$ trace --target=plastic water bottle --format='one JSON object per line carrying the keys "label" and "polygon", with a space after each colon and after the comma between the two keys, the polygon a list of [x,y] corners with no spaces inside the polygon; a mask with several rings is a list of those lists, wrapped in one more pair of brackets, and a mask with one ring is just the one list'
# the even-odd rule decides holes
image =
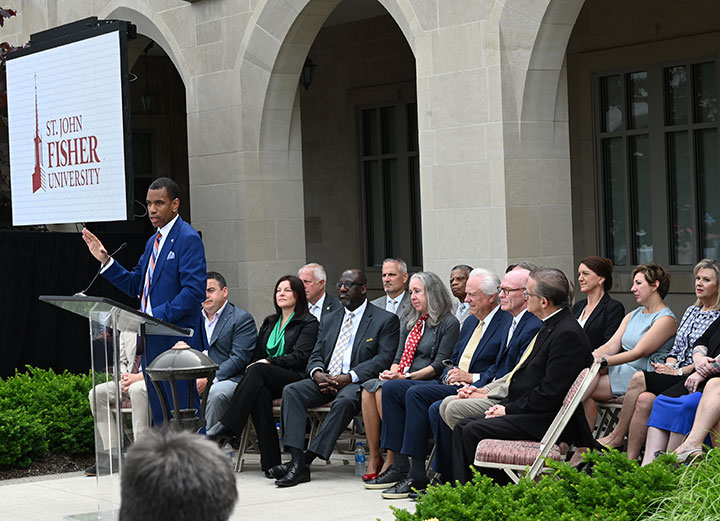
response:
{"label": "plastic water bottle", "polygon": [[355,475],[361,477],[366,474],[366,454],[362,442],[358,442],[357,447],[355,451]]}
{"label": "plastic water bottle", "polygon": [[276,427],[278,438],[279,446],[281,451],[285,450],[284,449],[281,427],[279,421],[277,424],[276,422]]}

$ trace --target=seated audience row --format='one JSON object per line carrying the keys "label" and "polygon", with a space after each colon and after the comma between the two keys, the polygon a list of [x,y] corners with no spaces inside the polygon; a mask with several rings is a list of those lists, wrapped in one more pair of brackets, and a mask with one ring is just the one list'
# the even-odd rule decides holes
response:
{"label": "seated audience row", "polygon": [[[322,266],[312,263],[300,269],[299,276],[281,276],[275,287],[275,313],[266,318],[252,343],[252,354],[241,357],[228,353],[239,368],[230,378],[219,376],[211,385],[208,412],[209,438],[223,441],[240,436],[251,416],[258,433],[263,471],[282,488],[311,480],[309,464],[317,458],[328,460],[339,435],[362,409],[369,450],[365,488],[382,489],[383,498],[402,498],[429,485],[425,469],[430,435],[435,439],[435,455],[432,464],[441,481],[467,480],[478,440],[493,437],[505,439],[541,439],[576,376],[595,357],[604,367],[584,399],[585,413],[578,411],[561,439],[582,446],[598,447],[590,433],[596,417],[594,403],[627,394],[620,422],[612,434],[597,441],[602,445],[619,447],[630,430],[629,456],[636,458],[641,449],[648,401],[664,390],[670,398],[692,392],[715,374],[713,349],[708,326],[720,315],[718,291],[719,270],[716,262],[703,260],[695,268],[697,302],[686,311],[676,336],[676,318],[664,302],[671,280],[665,268],[651,263],[633,270],[631,291],[640,306],[623,318],[624,307],[608,295],[612,285],[612,261],[598,257],[586,257],[578,268],[578,284],[586,298],[571,308],[573,286],[559,269],[535,267],[527,263],[509,267],[502,281],[492,272],[459,264],[451,271],[450,288],[459,301],[456,306],[446,286],[433,272],[420,272],[409,277],[404,261],[387,258],[381,271],[385,296],[369,303],[365,274],[358,270],[346,270],[337,284],[339,301],[325,293],[326,276]],[[208,295],[204,315],[208,346],[213,346],[213,321],[221,327],[225,303]],[[330,404],[330,412],[308,447],[304,443],[309,408]],[[292,460],[282,464],[272,409],[274,399],[280,398],[283,440]],[[667,447],[665,432],[675,428],[661,421],[651,431],[653,452]],[[227,399],[211,406],[215,386],[239,374]],[[706,405],[707,418],[696,421],[698,432],[709,429],[713,408]],[[223,280],[217,285],[227,301],[227,288]],[[683,427],[690,431],[691,415]]]}

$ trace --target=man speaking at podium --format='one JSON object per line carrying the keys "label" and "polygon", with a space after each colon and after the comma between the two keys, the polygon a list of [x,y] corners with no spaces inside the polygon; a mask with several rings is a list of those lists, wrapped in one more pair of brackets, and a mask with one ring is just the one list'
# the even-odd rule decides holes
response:
{"label": "man speaking at podium", "polygon": [[[82,230],[83,237],[91,253],[101,263],[101,274],[119,289],[131,296],[140,298],[140,310],[152,316],[181,327],[199,329],[201,304],[205,300],[206,264],[204,248],[199,233],[178,215],[179,203],[179,188],[175,181],[163,177],[153,181],[147,192],[147,208],[150,221],[157,231],[147,242],[145,250],[138,263],[130,272],[111,258],[99,239],[87,229]],[[157,356],[174,345],[180,338],[148,334],[146,347],[142,360],[142,370]],[[163,421],[162,409],[153,385],[145,374],[150,405],[155,426],[160,425]],[[202,332],[196,330],[192,339],[186,339],[193,348],[200,349],[199,336]],[[161,381],[168,403],[172,404],[169,384]],[[178,396],[188,396],[188,390],[178,385]]]}

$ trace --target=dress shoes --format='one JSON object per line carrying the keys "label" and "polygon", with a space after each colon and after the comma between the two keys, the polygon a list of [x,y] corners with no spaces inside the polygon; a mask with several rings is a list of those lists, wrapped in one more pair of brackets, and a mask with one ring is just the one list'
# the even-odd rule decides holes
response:
{"label": "dress shoes", "polygon": [[412,500],[417,500],[421,497],[427,494],[428,490],[428,487],[440,486],[446,483],[442,478],[435,477],[431,479],[429,485],[425,489],[414,490],[409,493],[408,498]]}
{"label": "dress shoes", "polygon": [[290,463],[280,463],[282,464],[276,465],[265,471],[265,475],[270,479],[274,479],[278,480],[284,477],[288,472],[290,467]]}
{"label": "dress shoes", "polygon": [[216,442],[221,446],[227,441],[232,439],[232,438],[236,437],[235,433],[228,427],[221,422],[216,422],[210,429],[206,431],[206,437],[210,440]]}
{"label": "dress shoes", "polygon": [[[367,473],[363,475],[361,479],[365,482],[374,479],[378,477],[380,473],[376,472],[374,473]],[[384,464],[384,460],[381,456],[380,459],[379,464],[377,468],[381,469]]]}
{"label": "dress shoes", "polygon": [[428,479],[420,480],[414,480],[410,478],[405,478],[391,487],[382,492],[382,497],[386,499],[399,499],[408,498],[410,493],[415,489],[418,492],[426,490],[429,483]]}
{"label": "dress shoes", "polygon": [[404,472],[398,470],[391,466],[375,478],[364,482],[364,488],[374,490],[385,489],[391,487],[408,475]]}
{"label": "dress shoes", "polygon": [[305,463],[296,461],[290,463],[289,470],[285,476],[275,481],[275,485],[282,487],[291,487],[301,483],[309,482],[311,479],[309,466]]}

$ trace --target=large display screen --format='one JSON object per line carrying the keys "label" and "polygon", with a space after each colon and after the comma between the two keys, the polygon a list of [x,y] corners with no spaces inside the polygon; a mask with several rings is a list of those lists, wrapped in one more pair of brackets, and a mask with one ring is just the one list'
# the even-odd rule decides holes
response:
{"label": "large display screen", "polygon": [[13,225],[32,225],[123,220],[127,219],[126,159],[120,37],[119,30],[106,33],[7,60],[9,135]]}

